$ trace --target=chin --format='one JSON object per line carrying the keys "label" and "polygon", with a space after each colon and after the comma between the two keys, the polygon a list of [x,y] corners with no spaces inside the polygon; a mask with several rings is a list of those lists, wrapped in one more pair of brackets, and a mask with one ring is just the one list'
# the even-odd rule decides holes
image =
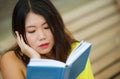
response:
{"label": "chin", "polygon": [[38,53],[44,55],[46,54],[49,54],[50,51],[48,50],[43,50]]}

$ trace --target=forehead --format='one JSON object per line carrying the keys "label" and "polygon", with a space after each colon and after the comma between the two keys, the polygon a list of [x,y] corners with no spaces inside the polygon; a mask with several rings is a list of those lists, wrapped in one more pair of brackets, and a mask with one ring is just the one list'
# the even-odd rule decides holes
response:
{"label": "forehead", "polygon": [[25,22],[25,26],[36,25],[37,24],[41,25],[46,22],[45,18],[41,15],[36,14],[32,12],[29,12],[26,17]]}

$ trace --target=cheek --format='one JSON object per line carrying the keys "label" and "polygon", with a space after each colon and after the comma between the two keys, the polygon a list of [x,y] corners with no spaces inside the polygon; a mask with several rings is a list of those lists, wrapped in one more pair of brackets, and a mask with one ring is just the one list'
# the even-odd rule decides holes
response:
{"label": "cheek", "polygon": [[29,45],[32,46],[34,45],[35,41],[36,41],[34,36],[28,35],[26,33],[26,38]]}
{"label": "cheek", "polygon": [[47,32],[47,37],[52,41],[54,41],[54,38],[52,33],[51,30],[48,34]]}

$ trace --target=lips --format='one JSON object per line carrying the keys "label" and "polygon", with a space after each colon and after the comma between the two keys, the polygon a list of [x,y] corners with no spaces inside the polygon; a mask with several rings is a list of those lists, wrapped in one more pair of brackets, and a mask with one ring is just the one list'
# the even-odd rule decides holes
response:
{"label": "lips", "polygon": [[50,43],[43,43],[45,44],[41,44],[39,47],[43,49],[47,48],[49,44]]}

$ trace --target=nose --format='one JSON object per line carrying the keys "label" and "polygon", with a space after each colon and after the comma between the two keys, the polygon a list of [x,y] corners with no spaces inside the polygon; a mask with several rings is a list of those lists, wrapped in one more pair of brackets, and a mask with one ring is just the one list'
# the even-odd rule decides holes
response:
{"label": "nose", "polygon": [[38,31],[37,35],[38,33],[38,40],[40,40],[41,41],[46,39],[46,36],[44,31],[43,30],[39,30],[41,31]]}

